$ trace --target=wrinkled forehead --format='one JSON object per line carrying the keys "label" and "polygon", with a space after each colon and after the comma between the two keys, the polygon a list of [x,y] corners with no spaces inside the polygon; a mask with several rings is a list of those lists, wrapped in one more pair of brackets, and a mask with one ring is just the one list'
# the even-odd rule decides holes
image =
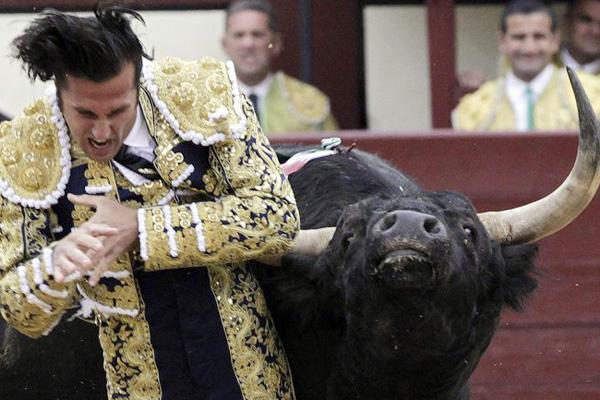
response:
{"label": "wrinkled forehead", "polygon": [[448,212],[475,214],[475,210],[471,202],[467,198],[460,194],[453,192],[420,192],[414,195],[391,197],[380,197],[370,198],[364,201],[359,205],[361,209],[368,213],[378,213],[396,210],[411,210],[438,215]]}

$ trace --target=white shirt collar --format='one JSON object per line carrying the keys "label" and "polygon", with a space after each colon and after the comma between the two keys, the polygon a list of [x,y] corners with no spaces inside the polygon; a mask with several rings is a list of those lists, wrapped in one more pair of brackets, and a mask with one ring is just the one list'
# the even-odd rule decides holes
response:
{"label": "white shirt collar", "polygon": [[270,72],[265,78],[265,79],[258,84],[253,86],[249,86],[238,80],[238,84],[242,91],[247,95],[256,94],[259,100],[261,100],[265,98],[269,90],[273,76]]}
{"label": "white shirt collar", "polygon": [[516,125],[515,129],[518,131],[523,131],[527,130],[528,124],[526,91],[529,86],[533,93],[534,102],[536,102],[552,78],[555,68],[552,64],[548,64],[531,82],[525,82],[516,77],[511,70],[506,76],[505,85],[505,91],[514,113]]}
{"label": "white shirt collar", "polygon": [[517,92],[519,96],[525,91],[527,87],[530,87],[533,92],[536,99],[539,97],[544,90],[551,79],[555,68],[552,64],[548,64],[534,79],[529,82],[525,82],[516,77],[511,70],[507,75],[506,80],[506,84],[507,92]]}
{"label": "white shirt collar", "polygon": [[566,47],[561,50],[561,58],[565,65],[570,67],[577,71],[582,71],[591,74],[597,74],[600,70],[600,58],[585,64],[580,64],[574,59]]}
{"label": "white shirt collar", "polygon": [[136,111],[136,118],[134,125],[124,141],[124,145],[129,146],[128,152],[132,153],[144,158],[149,161],[153,162],[155,158],[154,151],[156,144],[149,131],[143,116],[143,112],[138,104]]}
{"label": "white shirt collar", "polygon": [[154,143],[150,135],[144,120],[143,119],[143,114],[140,106],[138,105],[136,109],[136,118],[133,126],[123,143],[131,147],[144,148],[150,147],[152,148],[154,147]]}

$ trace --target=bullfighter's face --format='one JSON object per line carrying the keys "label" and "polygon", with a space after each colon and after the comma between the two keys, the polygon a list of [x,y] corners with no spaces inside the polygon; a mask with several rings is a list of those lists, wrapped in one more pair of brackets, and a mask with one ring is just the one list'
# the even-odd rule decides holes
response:
{"label": "bullfighter's face", "polygon": [[60,105],[67,125],[71,134],[79,144],[84,153],[90,158],[97,161],[105,161],[110,160],[116,155],[135,123],[137,106],[137,88],[135,82],[135,68],[133,63],[129,63],[114,77],[102,82],[95,82],[87,79],[74,76],[67,76],[64,85],[59,88]]}

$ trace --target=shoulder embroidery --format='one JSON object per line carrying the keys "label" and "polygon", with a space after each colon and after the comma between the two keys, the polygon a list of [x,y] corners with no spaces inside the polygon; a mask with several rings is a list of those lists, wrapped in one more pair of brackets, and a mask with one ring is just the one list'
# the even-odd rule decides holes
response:
{"label": "shoulder embroidery", "polygon": [[476,130],[483,131],[488,130],[495,120],[498,111],[504,98],[504,89],[505,81],[503,77],[496,80],[487,82],[479,89],[473,93],[467,95],[461,100],[454,113],[453,117],[456,123],[455,128],[461,130]]}
{"label": "shoulder embroidery", "polygon": [[0,128],[0,194],[9,201],[27,207],[45,209],[56,203],[64,194],[65,189],[70,173],[71,162],[70,151],[70,141],[66,124],[58,106],[55,87],[51,86],[46,92],[47,100],[39,99],[26,108],[23,115],[11,121],[3,123]]}
{"label": "shoulder embroidery", "polygon": [[246,129],[246,117],[242,108],[242,100],[232,62],[224,63],[207,57],[196,62],[188,62],[173,58],[167,58],[157,63],[145,62],[142,71],[142,83],[149,93],[157,108],[171,127],[182,139],[206,146],[240,137]]}
{"label": "shoulder embroidery", "polygon": [[308,124],[315,125],[322,123],[327,118],[330,113],[330,105],[329,100],[325,94],[313,86],[285,74],[280,71],[276,73],[274,78],[283,96],[287,101],[289,111],[301,121]]}

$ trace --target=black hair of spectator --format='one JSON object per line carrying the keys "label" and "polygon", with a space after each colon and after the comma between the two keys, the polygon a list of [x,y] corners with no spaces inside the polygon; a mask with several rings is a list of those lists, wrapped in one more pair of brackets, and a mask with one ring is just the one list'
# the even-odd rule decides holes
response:
{"label": "black hair of spectator", "polygon": [[54,79],[58,87],[64,87],[67,74],[97,82],[103,82],[119,74],[123,67],[131,62],[135,67],[135,84],[138,88],[143,56],[152,59],[144,51],[143,46],[136,34],[132,31],[130,20],[135,19],[144,24],[142,16],[134,10],[114,5],[99,5],[96,8],[92,17],[83,17],[67,14],[54,10],[47,10],[30,24],[21,35],[12,41],[12,56],[21,61],[30,79],[45,81]]}
{"label": "black hair of spectator", "polygon": [[8,120],[10,120],[10,118],[6,115],[4,113],[0,112],[0,122]]}
{"label": "black hair of spectator", "polygon": [[237,12],[251,10],[260,12],[266,14],[268,17],[268,28],[274,33],[279,33],[279,24],[277,15],[272,5],[267,0],[239,0],[231,3],[226,12],[226,31],[227,29],[227,24],[230,16]]}
{"label": "black hair of spectator", "polygon": [[[573,16],[573,13],[576,8],[582,1],[587,1],[585,0],[571,0],[567,2],[567,6],[565,14],[567,16],[570,18]],[[600,1],[600,0],[591,0],[594,1]]]}
{"label": "black hair of spectator", "polygon": [[503,12],[500,23],[500,28],[502,33],[506,33],[507,29],[507,25],[506,22],[508,17],[515,14],[530,14],[540,12],[548,14],[551,19],[551,31],[554,32],[557,30],[558,26],[556,15],[552,8],[544,2],[540,0],[513,0],[507,4]]}

